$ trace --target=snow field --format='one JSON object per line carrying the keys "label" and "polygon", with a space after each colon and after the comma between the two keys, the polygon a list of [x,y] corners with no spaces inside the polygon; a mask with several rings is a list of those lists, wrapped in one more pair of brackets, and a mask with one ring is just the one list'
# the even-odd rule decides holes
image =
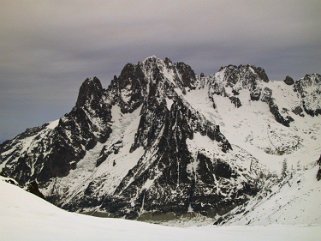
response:
{"label": "snow field", "polygon": [[105,240],[112,241],[122,241],[126,240],[137,241],[190,241],[194,240],[211,241],[217,240],[224,241],[284,241],[288,240],[295,241],[319,241],[321,238],[321,230],[320,226],[291,226],[283,225],[261,226],[232,226],[218,227],[212,226],[183,228],[163,226],[118,219],[98,218],[64,211],[37,197],[1,180],[0,183],[0,192],[7,195],[0,195],[0,208],[1,212],[0,227],[0,234],[1,240],[10,241],[24,240],[25,241],[74,241],[101,241]]}

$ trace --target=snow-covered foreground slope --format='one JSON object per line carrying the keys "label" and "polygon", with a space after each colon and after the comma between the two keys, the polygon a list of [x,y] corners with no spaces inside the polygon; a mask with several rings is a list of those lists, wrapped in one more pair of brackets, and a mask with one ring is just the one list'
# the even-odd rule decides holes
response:
{"label": "snow-covered foreground slope", "polygon": [[0,181],[0,193],[5,194],[0,196],[0,208],[1,212],[0,227],[0,239],[8,241],[22,240],[27,241],[66,240],[70,241],[75,240],[79,241],[84,240],[106,240],[110,241],[117,240],[131,240],[148,241],[159,240],[163,241],[168,240],[206,240],[255,241],[265,240],[270,241],[283,241],[287,240],[296,241],[316,241],[321,239],[321,226],[282,226],[278,225],[268,226],[236,226],[216,227],[214,226],[186,228],[174,228],[143,223],[132,221],[115,219],[99,218],[66,212],[31,194],[24,191],[16,186]]}

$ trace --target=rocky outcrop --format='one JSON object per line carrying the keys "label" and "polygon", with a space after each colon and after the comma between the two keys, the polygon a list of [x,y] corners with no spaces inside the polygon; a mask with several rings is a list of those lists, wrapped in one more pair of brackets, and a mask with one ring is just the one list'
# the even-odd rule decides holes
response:
{"label": "rocky outcrop", "polygon": [[212,100],[214,109],[216,107],[215,102],[215,95],[220,95],[224,97],[228,97],[237,109],[243,105],[238,97],[240,91],[248,90],[250,95],[249,98],[252,101],[261,101],[267,103],[271,112],[275,118],[276,121],[289,128],[291,122],[293,121],[293,118],[289,116],[284,117],[279,110],[279,108],[275,102],[273,98],[273,94],[271,89],[267,87],[262,87],[265,85],[262,83],[268,83],[269,79],[266,74],[263,68],[247,65],[242,65],[238,66],[232,65],[228,65],[228,66],[220,68],[219,72],[215,74],[213,81],[211,82],[209,91],[210,99]]}
{"label": "rocky outcrop", "polygon": [[231,102],[232,103],[233,103],[236,108],[238,108],[242,106],[241,102],[239,98],[234,96],[233,96],[229,97],[229,98]]}
{"label": "rocky outcrop", "polygon": [[175,65],[177,70],[177,72],[181,77],[180,85],[185,88],[188,87],[191,89],[194,89],[195,87],[196,77],[194,72],[190,66],[185,64],[185,63],[180,62]]}
{"label": "rocky outcrop", "polygon": [[320,157],[318,161],[317,162],[318,167],[319,165],[319,169],[316,176],[317,180],[320,181],[321,179],[321,154]]}
{"label": "rocky outcrop", "polygon": [[314,74],[309,74],[305,75],[305,77],[300,79],[295,82],[294,86],[294,90],[298,93],[301,98],[301,100],[302,106],[304,110],[308,115],[313,116],[321,114],[321,100],[320,96],[321,90],[321,75],[316,73]]}
{"label": "rocky outcrop", "polygon": [[249,65],[242,65],[238,66],[232,65],[228,65],[228,66],[220,68],[219,72],[216,73],[212,82],[210,86],[210,96],[215,95],[219,95],[228,97],[237,96],[240,91],[246,89],[250,91],[251,100],[259,100],[261,95],[262,88],[259,83],[266,82],[270,82],[265,72],[262,68]]}
{"label": "rocky outcrop", "polygon": [[295,106],[297,107],[293,108],[292,112],[297,115],[302,116],[300,117],[304,117],[304,110],[299,106]]}
{"label": "rocky outcrop", "polygon": [[288,116],[285,118],[282,116],[277,105],[275,104],[273,99],[269,99],[267,102],[269,106],[270,111],[273,115],[274,116],[276,121],[287,127],[289,127],[291,122],[295,120],[292,117]]}
{"label": "rocky outcrop", "polygon": [[26,190],[31,193],[43,199],[44,199],[44,195],[39,191],[39,189],[38,185],[36,181],[33,181],[29,183],[28,182]]}
{"label": "rocky outcrop", "polygon": [[283,80],[285,84],[289,85],[293,85],[294,83],[294,81],[292,77],[288,76],[285,76],[287,77]]}

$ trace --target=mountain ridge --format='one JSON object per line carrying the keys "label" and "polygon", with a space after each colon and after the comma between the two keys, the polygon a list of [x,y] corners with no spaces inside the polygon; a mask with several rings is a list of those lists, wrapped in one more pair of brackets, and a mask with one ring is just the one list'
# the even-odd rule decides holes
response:
{"label": "mountain ridge", "polygon": [[[320,130],[318,122],[321,106],[319,98],[321,77],[317,74],[308,75],[290,85],[286,83],[270,81],[263,68],[250,65],[229,65],[222,68],[212,76],[196,75],[191,67],[181,62],[174,63],[166,57],[164,61],[154,56],[136,64],[126,64],[118,77],[116,75],[107,88],[103,89],[100,80],[96,77],[85,80],[81,86],[75,107],[58,121],[28,130],[0,146],[0,174],[15,178],[22,186],[34,181],[39,182],[39,188],[46,198],[57,205],[73,211],[83,212],[97,210],[117,217],[138,218],[146,213],[161,214],[172,213],[181,214],[193,212],[213,218],[226,213],[235,207],[246,203],[262,190],[271,171],[267,160],[272,157],[278,160],[291,157],[292,165],[299,161],[295,154],[309,149],[307,143],[318,143]],[[307,122],[313,139],[301,124]],[[311,155],[321,154],[321,150],[316,148]],[[265,134],[261,130],[268,130]],[[237,136],[233,135],[236,130]]]}

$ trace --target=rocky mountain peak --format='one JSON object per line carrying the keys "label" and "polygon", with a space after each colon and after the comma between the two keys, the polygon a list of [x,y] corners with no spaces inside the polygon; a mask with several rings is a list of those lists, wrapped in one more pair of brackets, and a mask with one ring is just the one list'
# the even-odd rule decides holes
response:
{"label": "rocky mountain peak", "polygon": [[294,82],[294,91],[298,92],[298,93],[301,98],[303,108],[307,114],[313,116],[321,114],[321,100],[320,96],[321,90],[321,75],[316,73],[312,74],[308,74],[306,75],[302,78]]}
{"label": "rocky mountain peak", "polygon": [[[143,67],[147,73],[152,70],[154,71],[158,71],[163,74],[163,78],[164,80],[168,80],[172,82],[176,85],[180,87],[185,87],[194,88],[194,85],[196,80],[196,76],[194,72],[190,66],[182,62],[174,63],[167,57],[163,60],[154,56],[153,56],[146,58],[143,62]],[[174,76],[170,76],[171,73]]]}
{"label": "rocky mountain peak", "polygon": [[[320,102],[320,74],[307,75],[291,85],[270,81],[262,68],[251,65],[228,65],[212,76],[196,75],[190,66],[181,62],[175,63],[168,58],[162,59],[152,56],[135,64],[130,63],[126,64],[119,75],[114,77],[108,88],[104,89],[97,77],[86,79],[81,86],[75,107],[60,119],[36,128],[30,129],[0,146],[0,174],[17,179],[22,186],[36,180],[45,198],[60,206],[72,211],[96,210],[120,217],[136,218],[148,213],[157,214],[196,212],[209,217],[216,217],[227,212],[236,206],[243,205],[265,186],[263,177],[268,174],[259,162],[262,154],[266,153],[278,160],[284,155],[293,154],[305,146],[303,136],[308,140],[309,145],[321,135],[315,131],[314,136],[301,129],[300,123],[305,120],[304,110],[312,115],[317,115]],[[314,131],[319,125],[316,116],[311,124],[309,131]]]}
{"label": "rocky mountain peak", "polygon": [[215,78],[217,82],[226,82],[226,85],[230,86],[234,86],[238,84],[242,86],[243,87],[252,87],[259,82],[263,81],[268,83],[269,79],[264,69],[260,67],[255,67],[257,66],[246,64],[248,65],[240,65],[238,66],[234,65],[230,65],[223,67],[221,67],[219,71],[215,74]]}
{"label": "rocky mountain peak", "polygon": [[294,82],[293,78],[287,75],[285,79],[283,80],[285,84],[286,83],[288,85],[293,85],[294,83]]}
{"label": "rocky mountain peak", "polygon": [[99,79],[96,76],[92,78],[87,78],[82,84],[80,88],[76,104],[76,107],[81,107],[85,105],[88,101],[92,102],[93,101],[97,102],[102,96],[103,92],[103,88]]}
{"label": "rocky mountain peak", "polygon": [[229,98],[231,102],[236,108],[240,108],[244,104],[239,97],[240,92],[244,90],[249,93],[248,98],[244,101],[261,101],[267,103],[270,111],[275,118],[275,120],[283,125],[288,127],[293,120],[293,118],[286,113],[281,113],[281,112],[278,106],[274,101],[272,89],[271,89],[265,85],[270,81],[264,69],[253,65],[241,65],[237,66],[233,65],[228,65],[220,68],[219,72],[215,73],[213,81],[210,85],[209,92],[210,97],[213,102],[214,109],[216,106],[215,99],[215,95],[218,95]]}
{"label": "rocky mountain peak", "polygon": [[185,92],[189,89],[195,89],[196,75],[190,66],[181,62],[177,63],[173,63],[169,58],[161,59],[155,56],[151,56],[136,64],[129,63],[124,66],[119,76],[115,76],[108,90],[109,96],[114,96],[111,98],[120,103],[121,108],[124,113],[133,111],[151,96],[155,96],[161,99],[163,99],[169,96],[175,96]]}
{"label": "rocky mountain peak", "polygon": [[229,65],[224,67],[221,67],[219,71],[215,74],[211,84],[210,85],[210,94],[214,96],[214,94],[232,98],[233,102],[237,103],[238,108],[240,106],[239,101],[235,99],[241,90],[249,90],[250,94],[251,100],[258,100],[260,99],[263,86],[263,83],[269,82],[269,79],[265,72],[263,68],[252,65],[238,65],[240,66],[233,65]]}
{"label": "rocky mountain peak", "polygon": [[[164,61],[163,59],[159,58],[155,55],[152,55],[147,57],[141,62],[144,64],[150,64],[155,63],[153,64],[158,63],[163,63]],[[166,57],[166,59],[170,61],[171,63],[170,59]]]}

